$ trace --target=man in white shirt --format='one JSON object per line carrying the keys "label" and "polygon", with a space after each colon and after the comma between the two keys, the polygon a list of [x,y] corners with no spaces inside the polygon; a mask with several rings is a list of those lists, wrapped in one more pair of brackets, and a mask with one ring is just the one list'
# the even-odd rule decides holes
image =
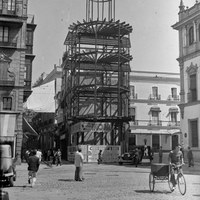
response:
{"label": "man in white shirt", "polygon": [[76,168],[75,171],[75,180],[78,181],[83,181],[83,177],[82,173],[83,165],[84,156],[83,156],[81,147],[78,147],[77,151],[75,153],[75,159],[74,163]]}
{"label": "man in white shirt", "polygon": [[36,153],[36,155],[39,159],[39,162],[41,162],[42,158],[42,153],[40,149],[38,149]]}

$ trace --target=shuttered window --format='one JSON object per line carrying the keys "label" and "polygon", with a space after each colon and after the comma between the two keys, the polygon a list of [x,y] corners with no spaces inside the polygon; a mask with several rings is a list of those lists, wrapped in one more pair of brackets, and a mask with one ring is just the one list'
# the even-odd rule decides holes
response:
{"label": "shuttered window", "polygon": [[15,0],[8,0],[8,10],[11,11],[15,11],[16,7],[16,4]]}
{"label": "shuttered window", "polygon": [[0,42],[8,42],[9,40],[9,31],[8,27],[2,26],[0,26]]}
{"label": "shuttered window", "polygon": [[191,130],[191,146],[194,147],[198,147],[198,124],[197,120],[192,121],[190,122]]}
{"label": "shuttered window", "polygon": [[191,100],[192,101],[196,101],[197,99],[197,95],[196,80],[196,74],[192,74],[191,76],[190,74],[190,88],[191,98],[190,96]]}
{"label": "shuttered window", "polygon": [[189,32],[189,45],[192,45],[194,42],[194,28],[192,27],[190,27]]}
{"label": "shuttered window", "polygon": [[3,97],[3,110],[12,110],[12,98],[10,97]]}

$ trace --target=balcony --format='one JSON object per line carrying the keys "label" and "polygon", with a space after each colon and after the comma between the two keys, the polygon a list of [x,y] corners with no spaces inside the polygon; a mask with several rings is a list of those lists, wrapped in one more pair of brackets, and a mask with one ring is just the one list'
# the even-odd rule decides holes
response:
{"label": "balcony", "polygon": [[129,122],[130,126],[135,127],[143,127],[147,128],[152,127],[168,127],[175,128],[180,127],[180,121],[173,122],[171,121],[165,121],[157,120],[159,121],[147,120],[137,120]]}
{"label": "balcony", "polygon": [[0,47],[3,48],[17,48],[17,39],[12,39],[7,42],[0,41]]}
{"label": "balcony", "polygon": [[169,95],[167,99],[167,100],[172,101],[180,101],[180,99],[179,95],[172,95],[174,96],[170,95]]}
{"label": "balcony", "polygon": [[130,96],[131,101],[133,99],[138,99],[138,94],[136,93]]}
{"label": "balcony", "polygon": [[161,95],[156,95],[150,94],[148,99],[151,100],[161,100]]}

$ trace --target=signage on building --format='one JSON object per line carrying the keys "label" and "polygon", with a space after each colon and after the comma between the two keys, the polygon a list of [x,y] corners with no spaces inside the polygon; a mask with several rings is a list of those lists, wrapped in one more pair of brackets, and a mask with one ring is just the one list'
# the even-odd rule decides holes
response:
{"label": "signage on building", "polygon": [[107,132],[111,131],[111,127],[110,123],[98,122],[81,122],[77,123],[71,126],[71,134],[73,134],[79,132],[92,132],[90,131],[95,132]]}

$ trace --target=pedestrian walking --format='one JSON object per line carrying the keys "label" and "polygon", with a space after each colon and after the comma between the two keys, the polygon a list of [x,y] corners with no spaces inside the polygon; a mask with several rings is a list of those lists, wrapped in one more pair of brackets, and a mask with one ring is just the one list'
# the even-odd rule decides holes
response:
{"label": "pedestrian walking", "polygon": [[83,181],[83,171],[82,173],[83,168],[83,164],[84,156],[83,156],[81,147],[78,147],[77,151],[75,153],[75,161],[74,163],[76,168],[75,171],[75,181]]}
{"label": "pedestrian walking", "polygon": [[53,150],[53,157],[52,166],[54,164],[55,166],[56,162],[56,150]]}
{"label": "pedestrian walking", "polygon": [[102,150],[100,150],[98,154],[98,161],[97,159],[99,165],[100,164],[102,163]]}
{"label": "pedestrian walking", "polygon": [[29,157],[28,162],[28,183],[31,184],[31,185],[33,188],[36,182],[36,178],[37,172],[39,168],[40,163],[39,159],[36,155],[37,151],[35,150],[33,150],[32,153],[33,154]]}
{"label": "pedestrian walking", "polygon": [[61,157],[62,154],[59,148],[58,151],[56,153],[56,163],[57,167],[59,163],[61,167],[62,164]]}
{"label": "pedestrian walking", "polygon": [[139,163],[140,159],[139,152],[138,148],[136,148],[134,154],[134,159],[135,167],[137,167]]}
{"label": "pedestrian walking", "polygon": [[49,149],[47,152],[47,161],[50,161],[51,154],[51,150]]}
{"label": "pedestrian walking", "polygon": [[26,162],[28,162],[29,154],[30,156],[30,150],[26,150],[24,157],[25,157]]}
{"label": "pedestrian walking", "polygon": [[194,166],[193,152],[192,151],[189,145],[188,148],[187,156],[188,160],[188,167]]}
{"label": "pedestrian walking", "polygon": [[163,153],[162,146],[160,146],[159,151],[159,163],[162,163]]}

